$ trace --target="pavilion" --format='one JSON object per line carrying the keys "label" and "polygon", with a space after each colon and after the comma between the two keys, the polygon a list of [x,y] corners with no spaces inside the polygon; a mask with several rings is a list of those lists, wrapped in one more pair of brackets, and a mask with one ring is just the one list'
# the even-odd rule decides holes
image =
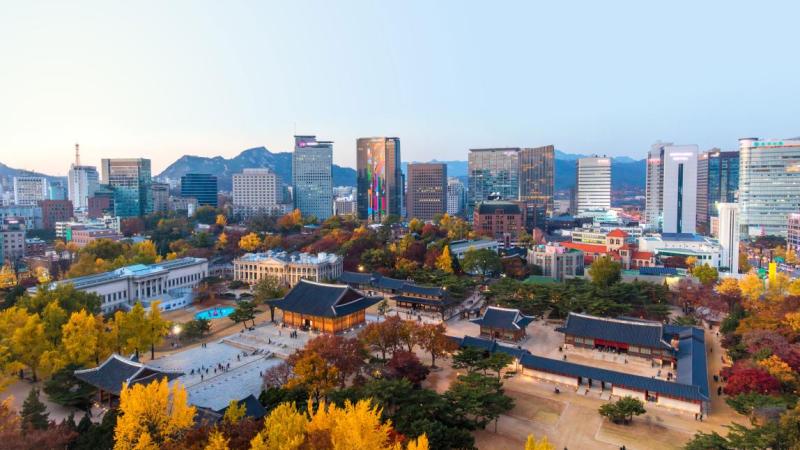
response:
{"label": "pavilion", "polygon": [[346,285],[325,284],[306,280],[301,280],[284,298],[269,301],[270,307],[280,309],[283,314],[283,323],[288,326],[330,333],[338,333],[365,324],[365,310],[380,301],[381,297],[370,297]]}
{"label": "pavilion", "polygon": [[486,309],[481,317],[469,320],[480,326],[480,336],[492,339],[496,339],[509,342],[518,342],[526,336],[526,328],[529,323],[533,321],[533,317],[524,315],[517,309],[504,308],[491,306]]}
{"label": "pavilion", "polygon": [[131,386],[135,384],[145,384],[165,378],[170,381],[182,376],[184,372],[158,369],[141,363],[133,359],[126,358],[116,354],[112,354],[101,364],[94,368],[78,370],[74,371],[75,377],[84,382],[98,389],[99,403],[103,403],[106,398],[110,407],[114,398],[118,398],[124,384]]}

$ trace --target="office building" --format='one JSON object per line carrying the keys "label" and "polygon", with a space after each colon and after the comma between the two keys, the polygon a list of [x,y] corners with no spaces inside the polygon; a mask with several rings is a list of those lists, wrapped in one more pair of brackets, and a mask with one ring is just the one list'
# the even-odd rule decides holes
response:
{"label": "office building", "polygon": [[166,183],[153,182],[151,185],[151,191],[153,206],[153,212],[167,212],[169,209],[169,199],[170,195],[169,192],[170,186]]}
{"label": "office building", "polygon": [[54,230],[56,222],[66,221],[72,218],[74,209],[71,201],[67,200],[44,200],[39,202],[39,206],[42,211],[42,223],[43,229],[50,230]]}
{"label": "office building", "polygon": [[197,199],[190,197],[177,197],[171,196],[169,200],[169,210],[173,212],[184,214],[190,217],[193,216],[198,207]]}
{"label": "office building", "polygon": [[480,235],[492,238],[499,242],[503,242],[507,246],[514,242],[516,242],[524,229],[523,214],[518,204],[513,202],[503,201],[484,201],[475,206],[473,217],[473,230]]}
{"label": "office building", "polygon": [[401,215],[403,198],[403,178],[401,166],[400,139],[395,137],[375,137],[373,138],[360,138],[357,142],[357,206],[359,219],[380,222],[388,215]]}
{"label": "office building", "polygon": [[60,221],[55,223],[55,234],[57,238],[61,238],[67,241],[72,240],[72,230],[91,228],[100,229],[109,229],[118,233],[121,231],[119,218],[114,216],[104,216],[99,218],[79,221]]}
{"label": "office building", "polygon": [[108,185],[113,189],[114,197],[114,215],[124,218],[143,216],[153,211],[153,202],[151,186],[152,182],[151,173],[151,160],[142,158],[126,158],[122,159],[101,159],[101,171],[103,183]]}
{"label": "office building", "polygon": [[554,170],[555,150],[553,145],[540,147],[519,149],[519,200],[524,203],[526,211],[526,229],[543,228],[544,218],[552,215],[554,208]]}
{"label": "office building", "polygon": [[541,268],[543,276],[549,277],[557,280],[562,281],[566,278],[572,278],[578,276],[582,276],[584,272],[584,256],[583,252],[577,249],[565,247],[555,243],[551,244],[537,245],[528,250],[527,257],[528,264],[535,265]]}
{"label": "office building", "polygon": [[181,197],[189,197],[197,199],[198,206],[211,206],[215,208],[218,206],[218,178],[214,175],[202,173],[187,173],[181,177],[181,185],[180,187]]}
{"label": "office building", "polygon": [[491,199],[515,200],[519,199],[520,189],[519,179],[520,173],[520,148],[486,148],[484,149],[470,149],[468,159],[468,193],[467,210],[472,211],[476,204],[482,201]]}
{"label": "office building", "polygon": [[717,202],[728,203],[735,203],[738,199],[739,169],[739,151],[733,151],[723,152],[718,149],[713,149],[698,156],[697,199],[697,226],[707,230],[710,224],[710,218],[716,215],[717,210],[715,206]]}
{"label": "office building", "polygon": [[0,265],[7,264],[14,266],[17,264],[18,260],[25,256],[25,249],[26,229],[24,221],[13,217],[3,218],[0,222],[0,251],[2,258]]}
{"label": "office building", "polygon": [[283,197],[283,190],[279,180],[272,170],[265,168],[244,168],[242,173],[233,175],[233,189],[232,193],[234,214],[246,218],[261,214],[271,215],[284,214],[288,208],[282,203]]}
{"label": "office building", "polygon": [[800,213],[792,213],[788,215],[787,228],[787,248],[792,249],[796,254],[800,254]]}
{"label": "office building", "polygon": [[694,233],[696,229],[697,182],[698,152],[696,145],[679,145],[660,143],[655,143],[648,156],[647,167],[645,220],[650,229],[659,229],[666,233]]}
{"label": "office building", "polygon": [[671,256],[688,257],[696,257],[698,265],[707,264],[715,268],[720,268],[722,248],[717,240],[695,234],[683,233],[663,233],[659,235],[653,235],[643,236],[638,239],[638,247],[640,251],[651,252],[655,254],[660,260]]}
{"label": "office building", "polygon": [[95,166],[81,165],[79,151],[79,145],[75,144],[75,161],[70,167],[68,174],[67,183],[68,199],[72,202],[75,209],[88,209],[88,199],[93,197],[99,183],[99,175]]}
{"label": "office building", "polygon": [[415,218],[423,220],[432,220],[435,216],[444,214],[447,210],[447,166],[443,163],[409,163],[407,167],[407,212],[408,218]]}
{"label": "office building", "polygon": [[[208,263],[206,259],[187,257],[148,265],[138,264],[127,266],[108,272],[63,280],[55,282],[51,285],[72,284],[77,291],[97,294],[101,299],[101,312],[107,314],[119,310],[128,310],[139,301],[148,310],[154,301],[160,301],[159,310],[170,310],[188,306],[192,299],[192,291],[208,274]],[[38,287],[28,289],[29,294],[35,294]]]}
{"label": "office building", "polygon": [[334,204],[334,214],[338,216],[355,216],[357,213],[356,202],[351,195],[350,197],[339,197],[335,199]]}
{"label": "office building", "polygon": [[739,173],[739,197],[741,232],[750,236],[767,235],[786,236],[789,214],[800,211],[800,139],[782,140],[762,140],[758,138],[744,138],[739,140],[740,148]]}
{"label": "office building", "polygon": [[658,141],[652,145],[648,155],[646,169],[646,179],[645,210],[643,218],[645,224],[651,229],[655,230],[660,229],[663,197],[662,193],[663,181],[663,148],[672,145],[672,143],[663,143]]}
{"label": "office building", "polygon": [[14,203],[19,206],[36,206],[39,201],[48,199],[48,190],[46,178],[37,176],[14,176],[13,181]]}
{"label": "office building", "polygon": [[66,187],[62,181],[51,181],[48,186],[48,200],[67,200],[67,196]]}
{"label": "office building", "polygon": [[115,230],[107,228],[94,228],[82,226],[70,228],[67,240],[76,244],[79,248],[83,248],[93,242],[100,240],[109,240],[115,242],[124,239],[124,236]]}
{"label": "office building", "polygon": [[308,136],[294,136],[295,142],[294,152],[292,156],[292,191],[295,208],[300,210],[303,216],[314,216],[321,221],[330,217],[332,213],[333,199],[332,170],[332,163],[333,141],[318,141],[314,135]]}
{"label": "office building", "polygon": [[302,279],[318,282],[337,279],[341,276],[343,268],[343,258],[333,253],[320,253],[315,255],[306,253],[288,253],[284,251],[270,251],[263,253],[248,253],[234,260],[234,280],[242,281],[247,283],[254,284],[267,277],[277,279],[282,285],[293,287]]}
{"label": "office building", "polygon": [[452,216],[464,214],[466,201],[466,189],[463,183],[457,178],[448,178],[447,187],[447,213]]}
{"label": "office building", "polygon": [[451,255],[455,258],[462,260],[467,251],[474,250],[482,250],[487,249],[497,253],[499,250],[499,243],[493,239],[488,239],[480,238],[482,239],[452,241],[449,246]]}
{"label": "office building", "polygon": [[717,203],[717,206],[719,222],[719,238],[718,240],[722,250],[721,255],[720,268],[726,268],[731,273],[738,274],[739,258],[740,227],[739,224],[739,206],[735,203]]}
{"label": "office building", "polygon": [[593,157],[581,158],[576,161],[576,202],[577,214],[581,215],[589,211],[606,211],[610,209],[611,205],[611,157]]}

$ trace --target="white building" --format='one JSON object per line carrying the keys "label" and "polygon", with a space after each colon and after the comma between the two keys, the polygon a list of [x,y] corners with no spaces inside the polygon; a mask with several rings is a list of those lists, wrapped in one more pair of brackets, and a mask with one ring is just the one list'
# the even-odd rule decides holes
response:
{"label": "white building", "polygon": [[458,215],[464,212],[464,210],[466,199],[466,192],[464,184],[457,178],[451,178],[448,178],[447,187],[447,205],[446,212],[450,215]]}
{"label": "white building", "polygon": [[37,176],[21,176],[13,178],[13,183],[14,201],[16,205],[23,206],[37,206],[39,201],[48,199],[48,191],[46,178]]}
{"label": "white building", "polygon": [[99,174],[95,166],[83,166],[73,164],[68,173],[68,198],[73,204],[74,209],[88,209],[88,199],[94,195],[99,183]]}
{"label": "white building", "polygon": [[266,168],[244,168],[242,174],[233,174],[233,189],[232,193],[234,214],[244,217],[248,217],[259,214],[281,214],[287,212],[288,208],[282,203],[283,195],[281,184],[275,173],[271,170]]}
{"label": "white building", "polygon": [[270,251],[263,253],[248,253],[233,261],[234,280],[250,283],[256,283],[264,278],[269,277],[277,278],[282,284],[292,287],[302,279],[318,282],[337,279],[342,274],[343,266],[343,258],[337,255],[329,253],[320,253],[316,255],[305,253],[293,253]]}
{"label": "white building", "polygon": [[[124,267],[108,272],[58,281],[52,284],[72,284],[77,290],[96,294],[101,297],[101,308],[103,313],[109,313],[119,309],[129,310],[138,301],[148,309],[156,299],[160,302],[160,310],[170,310],[188,306],[192,299],[192,289],[208,276],[208,261],[202,258],[181,258],[149,265],[138,264]],[[29,293],[34,294],[39,287],[29,288]]]}
{"label": "white building", "polygon": [[578,276],[582,276],[584,272],[584,253],[580,250],[564,247],[556,243],[557,244],[537,245],[527,251],[527,263],[538,266],[542,269],[542,275],[558,280],[562,280]]}
{"label": "white building", "polygon": [[673,143],[663,143],[659,141],[652,145],[648,154],[646,170],[646,187],[644,221],[650,229],[659,229],[661,224],[661,218],[663,195],[662,196],[663,176],[663,147],[671,145]]}
{"label": "white building", "polygon": [[606,157],[598,157],[579,158],[576,163],[576,189],[577,215],[581,216],[584,213],[588,211],[609,210],[611,206],[611,159]]}
{"label": "white building", "polygon": [[662,258],[672,256],[695,257],[698,265],[708,264],[710,267],[720,268],[722,248],[718,242],[708,237],[692,234],[661,233],[661,235],[647,236],[640,237],[638,241],[640,251],[651,252]]}
{"label": "white building", "polygon": [[739,140],[740,147],[739,174],[739,196],[741,231],[744,235],[757,236],[762,234],[786,236],[789,214],[800,211],[800,138],[788,140],[762,140],[758,138],[744,138]]}
{"label": "white building", "polygon": [[357,212],[356,207],[356,203],[355,199],[351,196],[347,197],[340,197],[335,199],[334,204],[334,214],[339,216],[343,216],[350,215],[355,216]]}
{"label": "white building", "polygon": [[739,222],[739,209],[738,204],[732,203],[717,203],[719,226],[719,242],[722,248],[720,267],[728,267],[728,271],[733,274],[738,274],[740,233]]}
{"label": "white building", "polygon": [[498,252],[500,244],[496,240],[486,239],[480,239],[476,240],[466,240],[454,241],[450,243],[449,247],[451,255],[461,260],[467,251],[472,249],[476,250],[489,249],[495,252]]}
{"label": "white building", "polygon": [[677,145],[662,143],[656,143],[652,147],[648,156],[647,167],[645,220],[649,228],[661,230],[666,233],[694,233],[696,229],[697,189],[697,171],[698,149],[697,145]]}
{"label": "white building", "polygon": [[70,230],[74,228],[110,229],[120,233],[120,218],[115,216],[105,215],[96,219],[89,219],[73,221],[59,221],[55,223],[55,235],[59,238],[66,238],[69,234]]}

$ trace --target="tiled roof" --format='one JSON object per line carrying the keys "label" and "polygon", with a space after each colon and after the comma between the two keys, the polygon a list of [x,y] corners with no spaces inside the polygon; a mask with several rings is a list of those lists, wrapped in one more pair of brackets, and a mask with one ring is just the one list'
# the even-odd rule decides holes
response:
{"label": "tiled roof", "polygon": [[[265,416],[267,412],[265,409],[254,395],[251,394],[236,403],[240,406],[244,405],[245,409],[245,416],[257,419],[259,419]],[[224,415],[228,408],[228,406],[217,411],[217,413]]]}
{"label": "tiled roof", "polygon": [[446,293],[442,288],[436,287],[430,287],[420,286],[415,284],[409,283],[404,283],[400,289],[404,293],[423,295],[443,297]]}
{"label": "tiled roof", "polygon": [[459,347],[476,347],[492,353],[499,351],[500,352],[506,353],[518,359],[525,355],[530,355],[529,351],[525,350],[520,347],[514,347],[502,344],[496,341],[477,337],[465,336],[462,339],[454,338],[454,341],[457,341]]}
{"label": "tiled roof", "polygon": [[533,319],[533,317],[522,315],[519,310],[513,309],[494,307],[488,307],[481,318],[473,319],[469,320],[481,326],[498,329],[515,330],[520,330],[525,328]]}
{"label": "tiled roof", "polygon": [[669,344],[663,340],[663,325],[657,322],[604,318],[584,314],[570,313],[564,326],[556,330],[575,336],[594,338],[652,348],[671,348]]}
{"label": "tiled roof", "polygon": [[355,272],[343,271],[338,280],[345,283],[362,284],[368,284],[372,282],[372,276],[371,274]]}
{"label": "tiled roof", "polygon": [[307,280],[301,280],[284,298],[270,301],[271,305],[283,310],[307,315],[325,317],[338,317],[350,314],[367,308],[381,300],[376,297],[367,297],[358,291],[346,285],[335,285],[312,282]]}
{"label": "tiled roof", "polygon": [[601,381],[610,383],[614,386],[638,390],[656,392],[662,395],[674,398],[693,400],[708,400],[708,396],[702,392],[698,386],[668,381],[588,366],[560,360],[547,358],[527,354],[522,356],[521,363],[525,368],[568,376],[589,378],[595,381]]}
{"label": "tiled roof", "polygon": [[651,252],[643,251],[634,251],[631,259],[636,260],[648,260],[652,259],[655,255]]}
{"label": "tiled roof", "polygon": [[154,368],[112,353],[100,366],[89,369],[78,370],[74,372],[75,377],[104,391],[119,395],[124,382],[130,385],[141,383],[146,384],[152,381],[167,377],[170,381],[184,374],[183,372],[162,370]]}
{"label": "tiled roof", "polygon": [[592,244],[577,242],[562,242],[560,246],[573,249],[580,250],[587,253],[598,253],[603,254],[607,253],[607,249],[605,245],[597,244]]}
{"label": "tiled roof", "polygon": [[617,237],[626,238],[628,237],[628,233],[618,228],[611,231],[606,235],[609,237]]}

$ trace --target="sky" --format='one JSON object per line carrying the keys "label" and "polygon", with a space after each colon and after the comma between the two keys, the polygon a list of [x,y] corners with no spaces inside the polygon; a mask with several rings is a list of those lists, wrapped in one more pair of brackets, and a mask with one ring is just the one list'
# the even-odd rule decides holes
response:
{"label": "sky", "polygon": [[0,0],[0,163],[62,176],[72,162],[75,142],[80,142],[82,163],[98,165],[102,157],[146,157],[152,159],[154,175],[183,154],[232,157],[247,148],[265,146],[272,151],[291,151],[294,132],[334,140],[334,162],[354,167],[356,138],[368,136],[400,136],[403,161],[466,160],[469,147],[554,145],[564,152],[642,158],[655,140],[734,149],[740,137],[786,138],[800,135],[800,60],[797,56],[799,1],[544,2],[538,1],[212,1],[58,2]]}

